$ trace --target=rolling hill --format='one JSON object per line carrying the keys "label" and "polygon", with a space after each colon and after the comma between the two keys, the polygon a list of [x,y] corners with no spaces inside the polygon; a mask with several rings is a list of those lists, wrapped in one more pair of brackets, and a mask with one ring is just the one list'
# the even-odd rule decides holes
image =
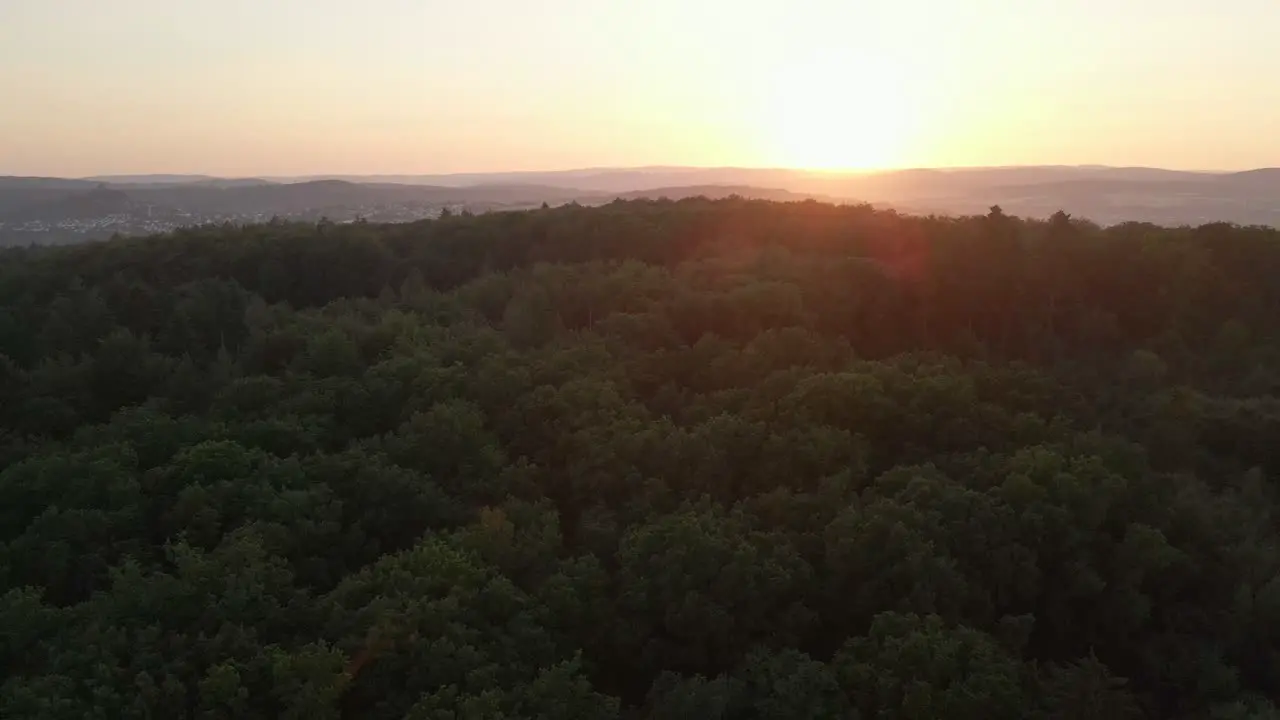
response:
{"label": "rolling hill", "polygon": [[1241,224],[1280,225],[1280,168],[1267,168],[1231,173],[1193,172],[1140,167],[1050,166],[929,169],[839,173],[767,168],[687,168],[666,166],[469,174],[227,178],[198,175],[137,175],[84,178],[0,177],[0,243],[71,242],[114,234],[143,234],[209,222],[253,222],[273,218],[402,221],[432,216],[447,207],[479,212],[573,202],[599,204],[617,198],[668,198],[740,196],[776,200],[817,199],[834,202],[866,202],[911,213],[975,214],[997,204],[1016,216],[1045,217],[1059,210],[1103,224],[1138,221],[1175,225],[1225,221]]}

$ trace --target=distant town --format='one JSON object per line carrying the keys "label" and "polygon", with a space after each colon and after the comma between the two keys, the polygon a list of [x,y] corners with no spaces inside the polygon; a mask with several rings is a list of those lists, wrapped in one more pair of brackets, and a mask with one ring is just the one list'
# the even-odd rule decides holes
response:
{"label": "distant town", "polygon": [[[205,225],[264,223],[276,219],[290,221],[316,221],[327,219],[337,223],[348,223],[363,219],[372,222],[407,222],[438,217],[445,210],[459,212],[469,209],[464,203],[441,205],[412,204],[408,205],[374,205],[275,212],[215,213],[138,211],[122,212],[90,217],[35,219],[19,221],[0,221],[0,245],[21,246],[36,244],[63,244],[110,238],[114,236],[139,236],[168,233],[181,228]],[[475,208],[482,211],[489,208]]]}

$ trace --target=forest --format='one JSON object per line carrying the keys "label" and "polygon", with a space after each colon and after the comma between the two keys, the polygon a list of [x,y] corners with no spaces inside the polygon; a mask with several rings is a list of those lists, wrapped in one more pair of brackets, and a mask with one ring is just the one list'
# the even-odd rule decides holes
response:
{"label": "forest", "polygon": [[863,206],[733,199],[641,200],[384,224],[289,223],[207,226],[151,237],[0,253],[0,718],[244,718],[466,720],[634,719],[1277,720],[1280,703],[1280,230],[1224,224],[1169,228],[1133,222],[1104,228],[1060,213],[1041,221],[1007,214],[919,218]]}

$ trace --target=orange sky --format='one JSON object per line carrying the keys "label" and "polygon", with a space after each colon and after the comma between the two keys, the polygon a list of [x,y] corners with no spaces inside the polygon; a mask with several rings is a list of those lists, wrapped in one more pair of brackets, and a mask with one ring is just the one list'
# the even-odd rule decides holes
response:
{"label": "orange sky", "polygon": [[797,0],[787,3],[719,0],[573,1],[296,0],[3,0],[0,4],[0,174],[77,175],[138,172],[195,172],[221,175],[450,172],[662,164],[861,168],[868,167],[1092,163],[1218,169],[1280,165],[1280,52],[1280,6],[1272,0],[1023,0]]}

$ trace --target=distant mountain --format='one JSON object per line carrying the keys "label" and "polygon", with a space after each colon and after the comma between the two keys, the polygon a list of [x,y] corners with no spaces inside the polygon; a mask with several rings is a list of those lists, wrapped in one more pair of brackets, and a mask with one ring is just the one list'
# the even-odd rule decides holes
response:
{"label": "distant mountain", "polygon": [[293,183],[274,183],[263,180],[230,180],[212,179],[172,184],[129,183],[123,184],[97,184],[85,181],[64,181],[64,185],[48,179],[0,178],[0,220],[43,218],[53,220],[82,216],[81,207],[123,208],[126,204],[187,214],[228,215],[286,214],[330,209],[341,211],[400,204],[451,205],[496,205],[565,202],[591,195],[576,189],[530,185],[487,185],[471,187],[445,187],[380,183],[356,183],[339,180],[323,180]]}
{"label": "distant mountain", "polygon": [[761,199],[777,201],[799,201],[809,199],[833,199],[818,197],[811,194],[796,193],[782,189],[745,186],[696,185],[630,191],[606,197],[616,197],[622,199],[665,199],[676,200],[694,197],[704,197],[712,199],[720,199],[732,196],[738,196],[750,199]]}
{"label": "distant mountain", "polygon": [[1007,211],[1022,215],[1044,217],[1060,209],[1105,224],[1135,220],[1170,225],[1193,225],[1216,221],[1280,226],[1280,170],[1259,170],[1242,173],[1194,173],[1153,170],[1120,169],[1114,172],[1096,172],[1074,176],[1042,177],[1037,181],[991,185],[956,184],[933,187],[923,192],[903,193],[894,198],[904,209],[921,210],[927,206],[931,210],[950,213],[979,212],[992,204],[999,204]]}
{"label": "distant mountain", "polygon": [[1268,194],[1275,194],[1280,187],[1280,168],[1262,168],[1253,170],[1222,175],[1214,178],[1214,180],[1224,186],[1236,189],[1247,189]]}
{"label": "distant mountain", "polygon": [[0,190],[15,190],[19,189],[34,190],[66,190],[91,189],[99,186],[103,183],[94,181],[58,178],[40,177],[0,176]]}
{"label": "distant mountain", "polygon": [[404,204],[460,205],[475,204],[492,205],[567,201],[581,195],[580,191],[534,186],[509,186],[501,185],[458,188],[381,183],[377,184],[357,183],[340,180],[319,180],[282,184],[213,186],[203,183],[136,190],[129,193],[140,202],[177,208],[191,212],[227,214],[285,214],[309,211],[356,209],[385,205]]}
{"label": "distant mountain", "polygon": [[274,177],[267,178],[277,182],[336,180],[360,183],[386,183],[451,187],[474,187],[496,185],[550,186],[589,192],[614,193],[656,188],[701,185],[743,185],[777,187],[787,184],[778,180],[789,180],[804,175],[803,171],[779,169],[654,167],[650,168],[608,168],[553,171],[529,171],[424,175],[341,175],[298,178]]}
{"label": "distant mountain", "polygon": [[146,174],[142,175],[104,175],[85,178],[89,182],[114,184],[119,185],[161,185],[182,184],[218,180],[216,177],[205,175],[181,174]]}
{"label": "distant mountain", "polygon": [[3,218],[9,221],[19,222],[26,221],[38,221],[55,218],[61,220],[75,220],[104,217],[130,212],[134,206],[133,200],[127,192],[105,186],[86,191],[75,190],[65,195],[42,200],[4,214]]}
{"label": "distant mountain", "polygon": [[273,184],[272,182],[258,178],[213,178],[206,180],[201,180],[185,184],[190,186],[201,187],[223,188],[246,187],[252,187]]}
{"label": "distant mountain", "polygon": [[136,176],[103,176],[86,179],[85,182],[94,182],[117,186],[130,190],[178,187],[203,187],[222,188],[276,184],[271,181],[259,178],[221,178],[199,175],[138,175]]}
{"label": "distant mountain", "polygon": [[121,175],[79,179],[0,177],[0,243],[41,241],[28,233],[55,233],[66,239],[159,231],[204,222],[253,222],[276,216],[301,219],[327,217],[339,221],[362,217],[377,221],[402,221],[431,216],[446,207],[482,211],[571,202],[598,203],[614,199],[735,195],[782,200],[815,199],[874,203],[907,212],[953,214],[982,213],[997,204],[1014,214],[1044,218],[1059,209],[1106,225],[1131,220],[1173,225],[1219,221],[1280,226],[1280,167],[1228,173],[1193,172],[1141,167],[1060,166],[912,169],[878,172],[825,172],[769,168],[696,168],[659,166],[651,167],[431,175],[223,178],[201,175]]}
{"label": "distant mountain", "polygon": [[10,177],[0,177],[0,220],[6,215],[31,206],[52,202],[78,192],[84,192],[98,187],[99,183],[77,180],[54,178]]}
{"label": "distant mountain", "polygon": [[[1206,212],[1239,222],[1256,222],[1269,219],[1267,212],[1241,211],[1228,200],[1183,216],[1149,212],[1150,201],[1126,205],[1109,196],[1123,182],[1126,190],[1157,187],[1174,199],[1181,191],[1173,192],[1172,184],[1215,182],[1240,175],[1234,186],[1256,193],[1259,186],[1270,192],[1280,185],[1280,180],[1263,173],[1255,180],[1252,173],[1208,173],[1138,167],[1074,166],[1018,166],[932,169],[920,168],[878,172],[822,172],[791,169],[644,167],[440,175],[336,176],[328,178],[360,183],[389,183],[443,187],[476,187],[494,184],[516,184],[570,188],[587,193],[617,194],[656,189],[727,186],[781,189],[804,195],[860,201],[954,213],[984,210],[991,205],[1020,202],[1031,185],[1051,192],[1049,197],[1026,205],[1028,212],[1042,212],[1045,202],[1052,204],[1052,186],[1073,190],[1062,197],[1073,202],[1070,211],[1085,217],[1102,216],[1113,218],[1116,212],[1133,211],[1142,219],[1167,222],[1194,221]],[[297,179],[272,177],[272,181],[289,182]]]}
{"label": "distant mountain", "polygon": [[331,180],[279,183],[256,179],[189,179],[177,183],[148,182],[156,177],[136,177],[136,182],[116,183],[40,178],[0,178],[0,245],[82,241],[119,234],[132,235],[166,232],[182,226],[229,222],[244,223],[261,222],[275,217],[311,221],[326,217],[338,222],[363,218],[379,222],[400,222],[432,217],[447,208],[478,212],[535,207],[543,202],[561,204],[575,200],[594,201],[601,195],[572,188],[519,184],[500,184],[460,187],[354,182]]}
{"label": "distant mountain", "polygon": [[399,197],[395,192],[369,186],[337,181],[314,182],[290,184],[231,185],[221,186],[203,182],[163,187],[148,187],[129,191],[138,201],[155,206],[169,207],[193,214],[241,214],[245,215],[268,214],[284,215],[311,209],[319,210],[349,206],[355,207],[394,201]]}

